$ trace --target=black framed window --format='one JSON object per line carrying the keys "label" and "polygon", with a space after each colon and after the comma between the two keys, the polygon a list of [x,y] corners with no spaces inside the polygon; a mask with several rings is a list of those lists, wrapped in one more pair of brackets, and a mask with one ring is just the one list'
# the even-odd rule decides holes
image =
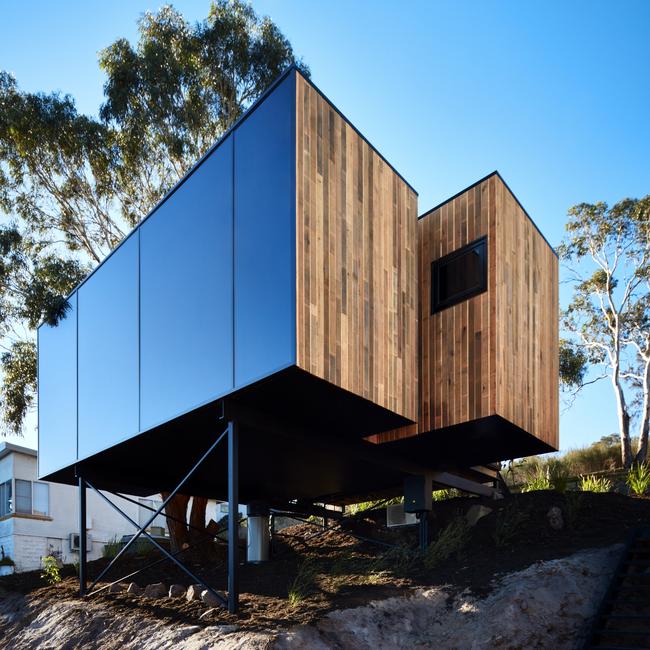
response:
{"label": "black framed window", "polygon": [[431,268],[431,314],[435,313],[487,290],[487,238],[483,237],[458,250],[443,257],[433,262]]}

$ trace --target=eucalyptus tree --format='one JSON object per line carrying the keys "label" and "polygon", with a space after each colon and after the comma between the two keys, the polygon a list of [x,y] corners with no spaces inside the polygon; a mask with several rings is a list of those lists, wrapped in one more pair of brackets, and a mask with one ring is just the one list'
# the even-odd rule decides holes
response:
{"label": "eucalyptus tree", "polygon": [[289,64],[299,64],[288,40],[268,17],[261,17],[243,0],[218,0],[212,3],[205,19],[192,24],[170,5],[140,17],[137,44],[121,37],[99,53],[99,64],[106,76],[103,102],[96,116],[80,114],[71,95],[23,92],[10,74],[0,71],[0,209],[5,217],[0,229],[0,327],[2,378],[0,409],[4,432],[21,432],[26,415],[35,402],[36,377],[35,326],[44,320],[54,325],[66,310],[65,296],[83,275],[102,260],[265,89]]}
{"label": "eucalyptus tree", "polygon": [[[642,199],[625,199],[610,207],[604,202],[577,205],[569,210],[566,239],[560,248],[561,257],[568,267],[574,291],[572,300],[564,314],[564,326],[570,335],[561,349],[561,371],[564,382],[579,387],[585,384],[586,371],[590,366],[598,370],[591,382],[607,378],[611,383],[616,404],[623,466],[628,469],[634,462],[646,462],[650,424],[650,195]],[[637,422],[639,441],[637,449],[633,451],[631,427]]]}

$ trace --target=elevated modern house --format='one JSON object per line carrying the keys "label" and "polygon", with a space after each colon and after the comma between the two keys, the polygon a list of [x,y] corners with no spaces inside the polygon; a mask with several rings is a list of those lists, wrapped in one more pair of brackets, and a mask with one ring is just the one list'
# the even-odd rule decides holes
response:
{"label": "elevated modern house", "polygon": [[[230,499],[230,512],[237,512],[237,501],[296,509],[315,503],[341,503],[373,493],[400,491],[405,482],[419,476],[429,493],[434,482],[462,486],[469,476],[486,477],[476,466],[556,449],[558,445],[557,260],[552,250],[498,174],[491,175],[418,219],[416,192],[300,71],[291,67],[211,149],[150,214],[70,296],[67,316],[56,326],[39,328],[39,476],[52,481],[81,484],[82,512],[86,481],[92,488],[142,494],[176,489],[191,494]],[[236,607],[236,556],[233,542],[230,561],[229,606]],[[227,427],[228,449],[218,443]]]}

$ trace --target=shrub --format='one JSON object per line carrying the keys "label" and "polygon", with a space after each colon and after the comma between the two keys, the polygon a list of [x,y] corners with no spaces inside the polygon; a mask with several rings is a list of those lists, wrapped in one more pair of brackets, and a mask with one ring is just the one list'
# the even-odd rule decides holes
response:
{"label": "shrub", "polygon": [[458,516],[453,520],[444,528],[440,532],[437,539],[429,545],[425,553],[424,562],[425,567],[429,569],[433,569],[448,558],[453,554],[459,554],[469,539],[469,526],[464,516]]}
{"label": "shrub", "polygon": [[0,559],[0,566],[6,566],[15,567],[15,563],[10,556],[6,555],[3,554],[1,558]]}
{"label": "shrub", "polygon": [[313,590],[315,582],[316,568],[312,560],[306,560],[298,567],[298,572],[294,580],[291,584],[288,591],[288,599],[291,607],[295,607],[309,595]]}
{"label": "shrub", "polygon": [[57,559],[52,556],[47,556],[42,558],[43,571],[41,574],[41,578],[45,580],[49,585],[53,585],[62,581]]}
{"label": "shrub", "polygon": [[547,474],[551,488],[563,494],[567,489],[572,472],[569,464],[559,459],[549,459],[547,463]]}
{"label": "shrub", "polygon": [[389,570],[394,573],[408,573],[421,559],[421,555],[419,549],[415,549],[402,544],[389,549],[381,554],[371,566],[371,572],[379,572],[383,570]]}
{"label": "shrub", "polygon": [[[516,503],[512,502],[499,512],[496,519],[495,528],[492,536],[496,546],[501,547],[505,546],[511,542],[515,537],[519,527],[528,519],[528,512],[517,507]],[[547,488],[538,488],[541,489],[549,489]]]}
{"label": "shrub", "polygon": [[650,487],[650,466],[646,463],[640,463],[638,464],[634,464],[628,473],[626,481],[627,485],[635,495],[640,496],[645,495]]}
{"label": "shrub", "polygon": [[445,489],[433,491],[432,496],[432,501],[441,501],[453,498],[462,496],[462,494],[459,490],[452,488],[448,489]]}
{"label": "shrub", "polygon": [[612,487],[612,483],[607,477],[598,477],[594,475],[580,476],[580,489],[583,491],[602,493],[611,491]]}
{"label": "shrub", "polygon": [[118,553],[123,545],[119,536],[113,536],[110,540],[106,542],[102,550],[102,557],[107,559],[111,559],[115,558]]}
{"label": "shrub", "polygon": [[548,468],[544,468],[540,466],[536,468],[535,473],[531,476],[522,489],[522,492],[529,492],[541,490],[551,490],[551,483]]}

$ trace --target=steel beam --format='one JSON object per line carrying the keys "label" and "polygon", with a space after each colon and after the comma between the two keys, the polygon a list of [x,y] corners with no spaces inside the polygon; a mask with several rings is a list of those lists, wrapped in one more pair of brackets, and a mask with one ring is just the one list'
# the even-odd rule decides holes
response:
{"label": "steel beam", "polygon": [[228,424],[228,543],[228,611],[235,614],[238,608],[239,588],[238,572],[239,568],[239,517],[238,446],[238,427],[235,420],[230,420]]}
{"label": "steel beam", "polygon": [[86,533],[87,527],[86,480],[80,476],[78,477],[79,511],[79,591],[81,596],[85,596],[87,592],[87,537]]}

